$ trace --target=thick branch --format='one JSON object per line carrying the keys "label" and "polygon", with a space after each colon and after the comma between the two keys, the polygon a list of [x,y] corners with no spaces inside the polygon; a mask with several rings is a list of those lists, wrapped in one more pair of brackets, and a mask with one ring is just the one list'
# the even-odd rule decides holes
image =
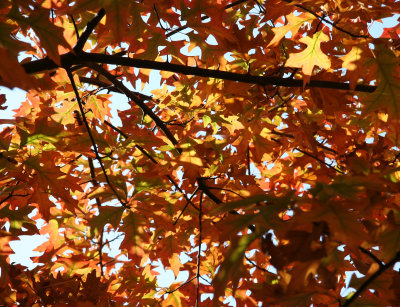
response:
{"label": "thick branch", "polygon": [[[272,76],[256,76],[249,74],[243,74],[189,66],[169,63],[124,57],[113,55],[90,53],[83,52],[77,56],[71,53],[65,54],[61,56],[61,61],[62,65],[68,67],[72,65],[81,64],[98,63],[119,65],[132,67],[174,72],[179,74],[220,79],[252,84],[264,85],[272,85],[288,87],[303,87],[303,80],[299,80]],[[48,58],[43,59],[22,64],[27,73],[37,73],[53,69],[58,68],[57,64]],[[346,83],[318,80],[312,80],[306,85],[310,87],[325,88],[341,90],[350,90],[350,84]],[[363,85],[357,85],[354,91],[365,92],[373,92],[377,86]]]}
{"label": "thick branch", "polygon": [[75,53],[80,53],[82,50],[90,35],[103,17],[105,16],[105,12],[104,8],[101,8],[97,14],[95,16],[87,25],[83,33],[82,33],[73,49]]}

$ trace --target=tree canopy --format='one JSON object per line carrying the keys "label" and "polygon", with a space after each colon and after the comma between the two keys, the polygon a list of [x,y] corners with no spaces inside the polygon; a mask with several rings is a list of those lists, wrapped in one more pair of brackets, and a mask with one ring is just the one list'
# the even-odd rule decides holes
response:
{"label": "tree canopy", "polygon": [[[181,306],[226,305],[234,300],[238,306],[386,306],[400,303],[400,275],[395,266],[400,260],[400,71],[400,25],[385,29],[379,38],[372,37],[368,29],[371,23],[400,13],[400,1],[359,0],[236,0],[108,0],[3,0],[0,4],[0,85],[27,91],[26,99],[16,111],[13,120],[1,120],[0,143],[0,304],[31,306]],[[48,240],[36,249],[41,255],[31,259],[39,265],[32,269],[10,263],[11,243],[24,235],[44,234]],[[187,280],[164,288],[157,284],[157,267],[188,274]],[[142,92],[153,70],[161,73],[161,86],[149,96]],[[119,255],[112,254],[109,245],[120,239]],[[343,295],[348,281],[355,290]],[[111,102],[118,104],[118,112],[111,114]],[[9,97],[1,95],[0,111]],[[348,271],[361,273],[349,279]]]}

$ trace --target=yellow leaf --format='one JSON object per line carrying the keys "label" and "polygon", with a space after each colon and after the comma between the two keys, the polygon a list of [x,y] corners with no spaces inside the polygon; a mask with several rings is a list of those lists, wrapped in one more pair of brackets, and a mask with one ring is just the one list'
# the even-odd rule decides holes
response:
{"label": "yellow leaf", "polygon": [[293,54],[290,54],[289,58],[286,63],[286,67],[291,67],[302,68],[304,76],[303,80],[305,85],[310,79],[314,66],[319,66],[325,69],[329,69],[331,65],[330,59],[322,51],[320,47],[321,42],[329,41],[329,37],[321,31],[319,31],[312,36],[314,37],[303,37],[299,41],[307,45],[307,48],[301,52]]}
{"label": "yellow leaf", "polygon": [[187,155],[182,155],[180,159],[180,161],[189,163],[198,166],[202,167],[203,165],[202,161],[199,157],[195,157]]}
{"label": "yellow leaf", "polygon": [[355,64],[361,57],[362,50],[358,47],[353,45],[352,50],[340,59],[343,61],[342,67],[351,71],[355,70],[357,67],[357,65]]}
{"label": "yellow leaf", "polygon": [[274,38],[272,39],[268,45],[268,47],[272,47],[277,46],[282,38],[290,31],[292,32],[292,37],[296,35],[303,23],[315,19],[315,16],[312,15],[308,13],[305,13],[298,16],[296,16],[292,13],[286,16],[288,22],[287,25],[272,29],[272,30],[275,34]]}
{"label": "yellow leaf", "polygon": [[185,297],[180,291],[175,291],[172,293],[168,294],[168,295],[167,299],[162,302],[161,306],[163,307],[167,307],[171,306],[178,307],[183,306],[181,300],[182,298],[186,298]]}
{"label": "yellow leaf", "polygon": [[184,266],[182,264],[181,262],[178,254],[173,254],[171,258],[169,258],[169,262],[172,270],[175,276],[175,278],[177,278],[180,271],[180,268]]}

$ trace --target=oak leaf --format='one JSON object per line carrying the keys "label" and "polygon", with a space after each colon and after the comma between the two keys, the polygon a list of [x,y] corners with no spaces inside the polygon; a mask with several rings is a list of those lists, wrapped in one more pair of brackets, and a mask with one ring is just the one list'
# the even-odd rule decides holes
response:
{"label": "oak leaf", "polygon": [[329,38],[323,31],[319,31],[311,37],[307,36],[300,39],[299,42],[303,43],[307,45],[306,49],[298,53],[291,53],[285,65],[288,67],[292,67],[301,68],[304,75],[303,80],[303,87],[309,82],[312,75],[314,66],[318,66],[325,69],[329,69],[331,65],[331,62],[328,56],[322,52],[320,44],[329,40]]}

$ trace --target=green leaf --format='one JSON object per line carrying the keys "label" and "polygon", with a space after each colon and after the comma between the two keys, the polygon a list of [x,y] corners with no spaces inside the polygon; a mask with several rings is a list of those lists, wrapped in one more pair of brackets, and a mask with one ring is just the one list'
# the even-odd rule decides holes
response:
{"label": "green leaf", "polygon": [[119,226],[124,209],[123,207],[103,206],[102,205],[99,209],[99,214],[89,220],[89,223],[93,230],[95,235],[98,235],[107,223],[111,224],[115,229]]}
{"label": "green leaf", "polygon": [[212,121],[211,117],[205,114],[203,116],[203,123],[204,127],[207,127]]}
{"label": "green leaf", "polygon": [[26,232],[21,233],[21,228],[23,227],[28,229],[31,234],[36,233],[37,228],[36,227],[36,223],[32,220],[28,218],[28,216],[34,208],[26,206],[20,209],[14,210],[10,210],[10,205],[7,205],[0,210],[0,219],[8,218],[10,225],[10,232],[14,234],[29,234]]}
{"label": "green leaf", "polygon": [[376,90],[372,93],[368,95],[362,95],[361,100],[365,106],[365,111],[369,113],[382,108],[386,108],[389,114],[393,114],[398,119],[400,115],[399,113],[400,81],[400,74],[398,70],[399,61],[393,53],[393,52],[381,45],[376,45],[377,56],[375,61],[378,71],[378,85]]}
{"label": "green leaf", "polygon": [[224,292],[226,285],[230,280],[234,284],[240,279],[241,271],[243,264],[243,259],[246,251],[249,245],[260,236],[258,233],[252,233],[252,234],[239,237],[231,243],[231,247],[214,280],[213,283],[215,290],[215,295],[214,300],[217,300]]}

